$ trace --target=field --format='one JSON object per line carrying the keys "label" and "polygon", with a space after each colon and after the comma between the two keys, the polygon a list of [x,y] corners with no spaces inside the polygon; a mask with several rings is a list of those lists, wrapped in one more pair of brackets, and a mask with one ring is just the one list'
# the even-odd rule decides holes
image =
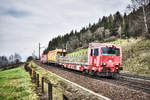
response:
{"label": "field", "polygon": [[21,67],[8,70],[2,71],[0,71],[0,100],[37,100],[37,96],[33,89],[34,85],[31,82],[29,74],[24,70],[23,66],[21,66]]}

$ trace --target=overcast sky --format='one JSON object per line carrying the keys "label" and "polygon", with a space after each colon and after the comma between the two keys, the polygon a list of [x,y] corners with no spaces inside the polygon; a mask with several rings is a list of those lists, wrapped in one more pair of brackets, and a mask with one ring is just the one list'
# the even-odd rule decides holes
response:
{"label": "overcast sky", "polygon": [[20,53],[23,59],[32,54],[32,53],[34,49],[37,55],[38,53],[38,43],[40,42],[43,46],[47,47],[48,42],[53,38],[59,35],[64,35],[62,34],[69,33],[72,29],[76,29],[79,30],[83,27],[88,25],[89,23],[93,23],[98,21],[100,17],[109,15],[110,13],[113,14],[117,11],[124,13],[126,7],[129,2],[129,0],[0,0],[0,56],[4,55],[7,56],[15,52]]}

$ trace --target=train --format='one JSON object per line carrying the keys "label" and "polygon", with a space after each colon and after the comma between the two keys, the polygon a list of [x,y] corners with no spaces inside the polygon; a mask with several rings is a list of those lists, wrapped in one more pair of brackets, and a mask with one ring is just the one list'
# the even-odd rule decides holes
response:
{"label": "train", "polygon": [[121,46],[115,45],[106,44],[98,43],[89,43],[88,50],[87,54],[83,56],[82,55],[72,56],[68,56],[67,54],[67,50],[65,49],[58,49],[50,51],[46,54],[42,55],[41,62],[47,64],[53,64],[58,65],[64,68],[80,71],[87,74],[94,75],[110,77],[117,78],[121,70],[123,70],[122,63],[122,51]]}

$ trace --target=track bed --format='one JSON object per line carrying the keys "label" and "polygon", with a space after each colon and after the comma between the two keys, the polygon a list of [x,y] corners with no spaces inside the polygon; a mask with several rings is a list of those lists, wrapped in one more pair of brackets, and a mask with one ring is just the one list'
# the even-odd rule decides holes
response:
{"label": "track bed", "polygon": [[44,65],[38,62],[36,62],[37,64],[46,69],[66,79],[76,83],[95,92],[103,95],[104,96],[108,97],[114,100],[132,99],[133,100],[146,100],[150,99],[150,88],[149,81],[140,80],[136,80],[136,81],[132,79],[128,78],[124,78],[123,75],[119,80],[103,78],[95,77],[95,76],[93,77],[89,75],[85,75],[80,72],[76,71],[74,71],[66,69],[60,69],[62,68],[52,66]]}

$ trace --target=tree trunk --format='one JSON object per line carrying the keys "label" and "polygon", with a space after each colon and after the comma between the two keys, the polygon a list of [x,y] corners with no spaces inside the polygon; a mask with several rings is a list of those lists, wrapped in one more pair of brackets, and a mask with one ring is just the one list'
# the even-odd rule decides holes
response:
{"label": "tree trunk", "polygon": [[145,13],[145,9],[144,6],[142,6],[144,19],[145,29],[145,33],[143,34],[145,38],[148,34],[148,29],[147,22],[147,18]]}

